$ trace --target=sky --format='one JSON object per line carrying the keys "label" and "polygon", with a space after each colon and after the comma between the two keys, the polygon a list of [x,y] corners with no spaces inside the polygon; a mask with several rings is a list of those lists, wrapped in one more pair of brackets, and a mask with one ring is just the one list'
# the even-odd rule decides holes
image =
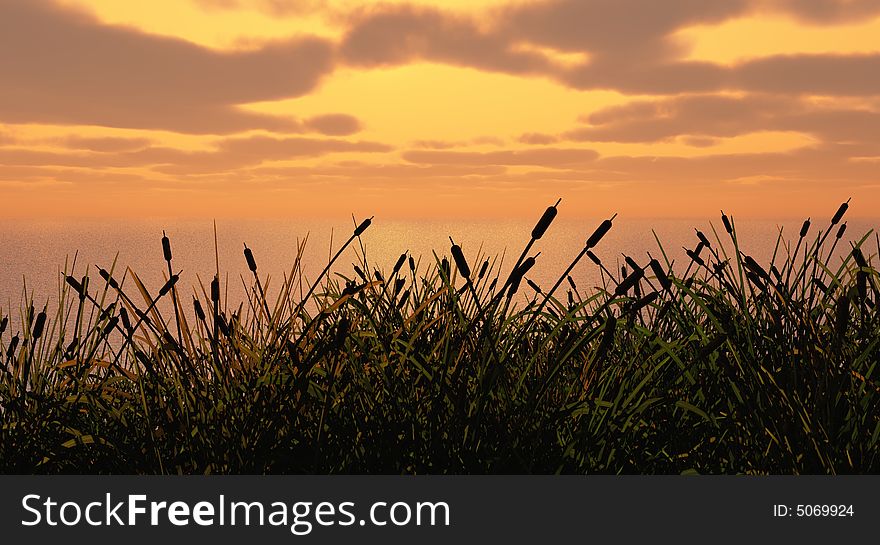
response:
{"label": "sky", "polygon": [[110,0],[0,0],[0,211],[8,218],[143,217],[303,217],[476,218],[533,217],[561,197],[567,214],[600,217],[616,212],[634,217],[715,217],[721,208],[743,217],[785,218],[829,215],[848,197],[854,217],[880,217],[880,0],[418,0],[374,2],[343,0],[154,0],[145,3]]}

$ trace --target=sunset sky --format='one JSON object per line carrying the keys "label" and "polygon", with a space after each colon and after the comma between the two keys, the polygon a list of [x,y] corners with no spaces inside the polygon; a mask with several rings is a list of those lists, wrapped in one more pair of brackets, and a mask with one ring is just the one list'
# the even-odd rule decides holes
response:
{"label": "sunset sky", "polygon": [[561,196],[567,214],[684,217],[715,216],[720,208],[753,217],[796,217],[831,213],[850,196],[854,216],[880,217],[880,0],[595,0],[544,1],[411,0],[378,3],[306,0],[0,0],[0,208],[4,217],[271,216],[374,215],[389,217],[533,217]]}

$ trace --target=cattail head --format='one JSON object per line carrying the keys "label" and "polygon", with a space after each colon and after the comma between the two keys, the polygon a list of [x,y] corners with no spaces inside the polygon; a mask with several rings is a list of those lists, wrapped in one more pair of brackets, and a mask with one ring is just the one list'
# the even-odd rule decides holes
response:
{"label": "cattail head", "polygon": [[854,260],[859,268],[867,268],[868,264],[860,248],[854,247],[852,251],[852,255]]}
{"label": "cattail head", "polygon": [[32,336],[34,341],[38,340],[42,336],[47,316],[45,311],[41,311],[37,316],[34,324]]}
{"label": "cattail head", "polygon": [[119,289],[119,285],[115,280],[110,274],[109,272],[102,268],[99,268],[99,274],[109,286],[115,289]]}
{"label": "cattail head", "polygon": [[82,284],[77,280],[73,277],[68,274],[65,278],[66,283],[79,295],[83,295],[84,291]]}
{"label": "cattail head", "polygon": [[643,276],[643,270],[640,268],[636,268],[632,273],[625,277],[615,289],[615,295],[618,296],[625,294],[636,285]]}
{"label": "cattail head", "polygon": [[629,256],[624,256],[624,258],[626,262],[633,270],[642,268]]}
{"label": "cattail head", "polygon": [[548,207],[534,228],[531,234],[531,239],[536,240],[541,239],[550,225],[557,215],[558,211],[557,207],[561,201],[560,199],[552,206]]}
{"label": "cattail head", "polygon": [[700,251],[702,246],[698,245],[697,250],[691,251],[693,250],[685,249],[686,253],[689,258],[695,263],[701,266],[705,266],[704,260],[699,256],[699,249]]}
{"label": "cattail head", "polygon": [[249,270],[255,273],[257,270],[257,266],[251,249],[246,246],[244,248],[244,254],[247,264]]}
{"label": "cattail head", "polygon": [[527,283],[537,294],[541,294],[543,293],[540,287],[534,282],[530,279],[526,278]]}
{"label": "cattail head", "polygon": [[847,227],[847,223],[845,221],[844,223],[840,225],[836,234],[836,239],[839,239],[838,240],[842,238],[845,232]]}
{"label": "cattail head", "polygon": [[481,267],[478,273],[478,278],[481,279],[483,278],[488,270],[489,264],[489,259],[486,259],[481,266]]}
{"label": "cattail head", "polygon": [[807,234],[809,230],[810,226],[810,218],[808,218],[803,222],[799,235],[800,238],[804,238]]}
{"label": "cattail head", "polygon": [[7,328],[8,324],[8,317],[4,316],[0,322],[0,336],[4,333]]}
{"label": "cattail head", "polygon": [[534,257],[529,257],[522,262],[519,267],[512,272],[509,281],[508,297],[512,297],[517,292],[522,279],[527,272],[533,267],[536,261]]}
{"label": "cattail head", "polygon": [[[466,279],[470,279],[470,270],[466,260],[461,249],[461,247],[453,242],[451,249],[451,252],[457,268],[460,274]],[[450,240],[452,242],[451,237]]]}
{"label": "cattail head", "polygon": [[586,254],[591,261],[598,266],[601,266],[601,260],[592,251],[588,250]]}
{"label": "cattail head", "polygon": [[200,321],[204,321],[206,318],[204,311],[200,302],[197,298],[193,297],[193,305],[196,316]]}
{"label": "cattail head", "polygon": [[122,322],[124,328],[129,332],[132,330],[132,325],[130,321],[128,313],[126,308],[122,307],[119,312],[119,315]]}
{"label": "cattail head", "polygon": [[705,234],[700,231],[701,230],[696,230],[696,234],[700,242],[701,243],[706,247],[707,247],[711,248],[711,244]]}
{"label": "cattail head", "polygon": [[163,252],[164,258],[166,262],[170,262],[172,259],[172,254],[171,250],[170,241],[163,229],[163,235],[162,242]]}
{"label": "cattail head", "polygon": [[379,271],[380,270],[375,270],[374,273],[374,277],[376,281],[380,282],[384,282],[384,279],[382,275]]}
{"label": "cattail head", "polygon": [[159,296],[162,297],[168,293],[172,289],[179,279],[179,275],[174,273],[169,279],[162,287],[159,292]]}
{"label": "cattail head", "polygon": [[372,217],[362,220],[362,223],[356,228],[354,232],[354,236],[359,236],[371,225]]}
{"label": "cattail head", "polygon": [[733,234],[733,228],[729,219],[727,215],[722,211],[721,217],[722,221],[724,227],[726,232],[729,234]]}
{"label": "cattail head", "polygon": [[117,326],[119,319],[117,316],[112,316],[106,325],[103,330],[103,335],[106,336],[110,334]]}
{"label": "cattail head", "polygon": [[849,205],[848,206],[849,200],[845,201],[847,202],[842,203],[834,215],[831,221],[831,224],[834,225],[838,224],[843,217],[847,210]]}
{"label": "cattail head", "polygon": [[416,269],[416,264],[414,258],[411,256],[410,256],[408,262],[409,260],[409,265],[411,272],[413,272],[414,273]]}
{"label": "cattail head", "polygon": [[394,294],[398,294],[402,290],[405,284],[405,279],[403,278],[397,278],[395,282]]}
{"label": "cattail head", "polygon": [[448,259],[444,257],[441,261],[440,266],[440,271],[443,276],[444,277],[448,277],[449,275],[450,268]]}
{"label": "cattail head", "polygon": [[17,348],[20,341],[18,335],[13,336],[7,349],[6,354],[7,359],[12,359],[13,356]]}
{"label": "cattail head", "polygon": [[220,300],[220,288],[219,277],[215,275],[211,283],[211,299],[212,303],[218,303]]}
{"label": "cattail head", "polygon": [[353,265],[353,269],[358,276],[363,280],[366,282],[367,281],[368,281],[366,276],[362,269],[357,265]]}
{"label": "cattail head", "polygon": [[577,291],[577,288],[575,283],[571,275],[567,275],[567,279],[566,277],[568,283],[572,289],[572,290]]}
{"label": "cattail head", "polygon": [[406,252],[405,252],[400,255],[400,256],[395,264],[393,268],[393,274],[397,274],[400,270],[405,262],[407,258],[407,256]]}
{"label": "cattail head", "polygon": [[653,273],[664,290],[668,290],[671,286],[671,282],[664,269],[656,259],[651,259],[649,265]]}
{"label": "cattail head", "polygon": [[603,221],[600,225],[588,239],[586,243],[586,248],[590,249],[596,246],[612,227],[613,217],[611,219],[607,219]]}

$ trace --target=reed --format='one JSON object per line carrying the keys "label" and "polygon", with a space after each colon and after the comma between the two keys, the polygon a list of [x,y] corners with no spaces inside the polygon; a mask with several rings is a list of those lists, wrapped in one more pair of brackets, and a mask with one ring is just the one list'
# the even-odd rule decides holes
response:
{"label": "reed", "polygon": [[[182,272],[174,272],[170,238],[162,233],[165,282],[157,292],[148,291],[134,271],[97,268],[97,282],[67,269],[59,280],[58,309],[38,305],[26,294],[18,317],[0,311],[0,467],[4,473],[816,473],[873,473],[880,470],[880,392],[876,364],[880,359],[880,280],[875,263],[880,253],[880,237],[845,238],[848,202],[840,206],[821,231],[806,219],[791,245],[778,232],[776,253],[767,264],[752,258],[737,236],[735,219],[721,212],[722,233],[698,230],[685,262],[675,266],[660,245],[656,257],[623,256],[622,265],[605,265],[594,252],[613,227],[614,216],[599,223],[553,285],[541,286],[529,276],[559,212],[559,200],[540,217],[510,273],[501,274],[501,261],[455,244],[428,262],[403,251],[393,263],[372,263],[363,249],[371,219],[358,223],[316,279],[305,280],[300,262],[304,241],[289,272],[277,287],[260,277],[254,252],[245,245],[247,301],[230,305],[218,264],[207,286],[197,285],[185,312],[179,301]],[[603,286],[589,290],[578,287],[571,273],[583,267],[597,267]],[[358,241],[351,273],[339,272],[338,261]]]}

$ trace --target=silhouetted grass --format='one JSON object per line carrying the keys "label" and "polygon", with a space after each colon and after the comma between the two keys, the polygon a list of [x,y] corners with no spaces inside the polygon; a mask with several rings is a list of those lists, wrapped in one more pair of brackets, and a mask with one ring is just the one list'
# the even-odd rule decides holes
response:
{"label": "silhouetted grass", "polygon": [[[99,269],[97,275],[59,282],[59,307],[41,309],[24,300],[20,332],[12,333],[8,315],[0,315],[0,468],[7,473],[619,473],[821,473],[878,472],[880,334],[878,276],[872,262],[880,251],[880,242],[869,234],[842,252],[844,204],[824,230],[814,231],[808,219],[793,242],[778,236],[772,262],[759,265],[739,244],[733,219],[722,214],[723,232],[697,233],[686,264],[671,265],[659,245],[657,257],[626,257],[622,271],[610,271],[592,251],[612,227],[613,217],[585,235],[585,246],[551,287],[539,286],[526,275],[540,256],[532,251],[556,218],[558,201],[540,219],[509,275],[501,275],[499,260],[470,254],[455,243],[426,266],[404,252],[389,269],[379,270],[362,255],[351,275],[329,274],[346,250],[367,235],[370,219],[358,225],[315,282],[306,282],[298,257],[271,300],[255,254],[245,245],[244,258],[252,275],[245,303],[228,307],[220,274],[183,296],[168,237],[162,239],[167,281],[157,293],[150,292],[134,272]],[[584,266],[600,267],[605,289],[580,290],[569,273]]]}

